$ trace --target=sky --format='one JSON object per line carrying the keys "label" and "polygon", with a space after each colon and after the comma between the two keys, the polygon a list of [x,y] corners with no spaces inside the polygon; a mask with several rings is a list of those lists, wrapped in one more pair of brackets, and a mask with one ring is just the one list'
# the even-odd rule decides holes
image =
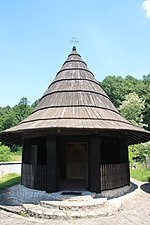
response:
{"label": "sky", "polygon": [[58,72],[70,53],[74,44],[69,41],[75,36],[79,42],[75,44],[78,52],[86,63],[95,76],[98,81],[102,81],[106,76],[111,75],[122,76],[131,75],[139,79],[150,73],[150,0],[128,0],[124,1],[116,0],[78,0],[74,1],[68,0],[4,0],[0,0],[0,108],[9,105],[12,107],[18,103],[22,97],[26,97],[31,104],[41,97]]}

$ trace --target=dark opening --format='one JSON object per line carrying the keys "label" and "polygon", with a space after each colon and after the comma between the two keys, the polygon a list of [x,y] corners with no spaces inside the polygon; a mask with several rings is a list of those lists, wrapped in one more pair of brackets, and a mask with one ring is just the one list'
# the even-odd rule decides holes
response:
{"label": "dark opening", "polygon": [[65,191],[69,190],[74,191],[79,191],[86,190],[88,185],[88,138],[83,136],[82,137],[76,136],[62,136],[57,139],[57,150],[59,162],[58,165],[59,171],[58,169],[59,185],[59,190]]}
{"label": "dark opening", "polygon": [[81,196],[82,194],[82,192],[76,192],[70,191],[72,192],[62,192],[61,195],[68,195]]}
{"label": "dark opening", "polygon": [[108,164],[113,163],[120,163],[120,143],[118,138],[103,137],[101,143],[101,161],[102,165],[104,163]]}

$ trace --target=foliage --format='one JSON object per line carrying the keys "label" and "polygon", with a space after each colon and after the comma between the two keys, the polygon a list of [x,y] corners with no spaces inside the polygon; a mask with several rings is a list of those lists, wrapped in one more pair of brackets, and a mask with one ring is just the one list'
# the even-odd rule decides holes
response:
{"label": "foliage", "polygon": [[139,144],[137,147],[137,149],[141,155],[142,154],[146,156],[147,154],[150,159],[150,141],[148,142]]}
{"label": "foliage", "polygon": [[150,141],[148,142],[134,145],[130,145],[129,148],[129,160],[131,164],[131,168],[132,167],[134,160],[134,159],[138,159],[135,161],[139,161],[141,163],[145,163],[146,166],[146,157],[148,156],[150,159]]}
{"label": "foliage", "polygon": [[33,110],[28,103],[28,102],[27,98],[23,97],[24,98],[21,98],[19,103],[17,103],[19,104],[13,107],[13,111],[16,122],[16,124],[17,124],[27,117],[29,115],[30,115]]}
{"label": "foliage", "polygon": [[40,101],[40,99],[39,99],[35,101],[35,102],[30,106],[34,109]]}
{"label": "foliage", "polygon": [[10,151],[15,153],[16,151],[19,155],[19,152],[22,153],[22,147],[20,146],[18,146],[14,144],[14,145],[11,146]]}
{"label": "foliage", "polygon": [[21,161],[22,153],[22,147],[16,147],[16,149],[17,150],[13,151],[12,150],[10,147],[3,145],[0,143],[0,162],[15,161]]}
{"label": "foliage", "polygon": [[23,97],[24,98],[21,98],[18,104],[13,107],[12,108],[8,106],[3,108],[1,106],[0,111],[0,130],[4,130],[16,125],[29,115],[31,114],[34,108],[33,106],[30,106],[28,101],[27,98]]}
{"label": "foliage", "polygon": [[4,176],[1,178],[0,179],[0,190],[4,189],[13,185],[20,183],[21,178],[20,175],[13,173],[9,174],[8,174]]}
{"label": "foliage", "polygon": [[150,116],[150,74],[146,75],[148,76],[143,76],[144,89],[145,95],[144,93],[144,98],[142,99],[145,99],[145,103],[144,118],[144,123],[148,124],[148,130],[150,130],[150,118],[149,120]]}
{"label": "foliage", "polygon": [[120,104],[125,100],[125,96],[129,94],[134,92],[141,98],[145,101],[145,108],[143,112],[143,123],[148,125],[147,130],[150,130],[150,90],[150,74],[146,75],[144,75],[142,81],[141,79],[137,79],[132,76],[127,76],[124,78],[123,78],[120,76],[107,76],[100,84],[102,87],[106,92],[115,106],[118,108],[119,108]]}
{"label": "foliage", "polygon": [[113,76],[107,76],[100,84],[102,87],[106,92],[115,106],[118,107],[119,107],[119,106],[124,99],[124,95],[127,94],[125,90],[125,87],[123,83],[123,78],[120,76],[117,77]]}
{"label": "foliage", "polygon": [[0,130],[3,130],[8,128],[14,125],[15,125],[15,123],[13,117],[12,109],[8,106],[7,107],[1,108],[0,109]]}
{"label": "foliage", "polygon": [[126,78],[124,79],[120,76],[107,76],[101,83],[101,85],[108,95],[116,107],[118,108],[120,104],[121,104],[124,99],[125,101],[125,96],[132,92],[136,92],[138,94],[137,92],[139,89],[140,88],[137,86],[141,86],[142,82],[139,80],[131,76],[126,76]]}
{"label": "foliage", "polygon": [[2,162],[9,161],[11,158],[10,148],[6,146],[2,145],[0,145],[0,162]]}
{"label": "foliage", "polygon": [[146,126],[143,123],[143,116],[142,111],[143,111],[145,107],[144,103],[145,103],[134,91],[133,93],[129,93],[129,94],[125,96],[125,99],[119,107],[119,109],[121,113],[121,115],[127,119],[135,125],[141,127]]}

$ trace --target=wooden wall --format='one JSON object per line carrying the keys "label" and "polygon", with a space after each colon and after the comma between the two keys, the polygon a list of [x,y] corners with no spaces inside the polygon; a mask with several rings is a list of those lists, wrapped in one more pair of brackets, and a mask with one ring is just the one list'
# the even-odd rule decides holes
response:
{"label": "wooden wall", "polygon": [[129,176],[128,172],[129,164],[127,163],[122,163],[118,164],[102,164],[100,167],[101,180],[100,178],[101,186],[101,191],[104,190],[109,190],[121,187],[128,185],[129,185]]}
{"label": "wooden wall", "polygon": [[49,135],[46,137],[28,139],[24,139],[23,143],[22,174],[22,184],[30,188],[33,188],[41,190],[45,190],[48,192],[54,192],[59,190],[59,183],[60,179],[66,179],[66,142],[88,142],[88,175],[87,182],[88,190],[95,192],[100,192],[103,190],[111,189],[129,185],[130,181],[129,170],[128,156],[127,139],[125,138],[99,137],[101,136],[95,134],[90,136],[65,136]]}

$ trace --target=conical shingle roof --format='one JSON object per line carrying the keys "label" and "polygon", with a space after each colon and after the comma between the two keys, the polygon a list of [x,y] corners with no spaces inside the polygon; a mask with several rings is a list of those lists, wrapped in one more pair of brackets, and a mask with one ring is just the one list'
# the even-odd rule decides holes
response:
{"label": "conical shingle roof", "polygon": [[49,86],[47,90],[44,94],[39,103],[32,114],[29,116],[18,125],[14,127],[7,130],[1,134],[4,138],[4,133],[11,134],[17,134],[18,132],[21,134],[28,131],[32,131],[40,129],[56,129],[60,128],[67,129],[92,129],[92,130],[112,132],[117,131],[127,135],[129,139],[129,143],[135,143],[147,141],[150,139],[150,133],[144,130],[133,125],[128,121],[120,115],[118,111],[112,103],[107,95],[101,87],[95,78],[93,74],[88,68],[86,64],[81,57],[77,52],[74,46],[71,53],[60,70],[57,74],[53,82]]}

